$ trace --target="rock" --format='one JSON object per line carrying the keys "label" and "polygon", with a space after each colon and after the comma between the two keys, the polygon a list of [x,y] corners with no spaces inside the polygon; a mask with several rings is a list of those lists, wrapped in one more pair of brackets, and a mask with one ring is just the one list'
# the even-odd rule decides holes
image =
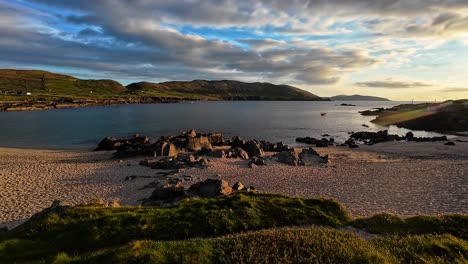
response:
{"label": "rock", "polygon": [[454,142],[450,141],[448,142],[447,142],[443,145],[451,146],[455,146],[456,144]]}
{"label": "rock", "polygon": [[296,142],[308,144],[313,145],[317,144],[319,140],[318,140],[314,138],[309,137],[306,137],[302,138],[296,138]]}
{"label": "rock", "polygon": [[202,149],[202,148],[211,149],[212,149],[212,145],[211,145],[207,136],[202,136],[192,137],[190,136],[186,139],[188,139],[187,145],[187,149],[190,151],[198,151]]}
{"label": "rock", "polygon": [[242,149],[238,147],[234,147],[234,148],[229,149],[227,155],[228,158],[237,158],[246,160],[249,159],[249,154],[247,152]]}
{"label": "rock", "polygon": [[185,197],[185,188],[182,186],[178,184],[177,185],[173,184],[164,184],[166,185],[161,185],[157,186],[153,192],[149,200],[160,200],[165,201],[177,199],[181,199],[181,198]]}
{"label": "rock", "polygon": [[209,149],[209,148],[202,147],[202,149],[196,152],[195,155],[200,156],[206,155],[213,151],[213,149]]}
{"label": "rock", "polygon": [[283,151],[275,155],[277,158],[278,162],[279,162],[294,166],[303,165],[304,165],[302,160],[299,158],[298,154],[293,151]]}
{"label": "rock", "polygon": [[254,156],[253,158],[252,156],[250,163],[249,161],[248,166],[252,168],[253,167],[255,167],[251,165],[259,166],[263,166],[267,165],[266,160],[265,158],[258,156]]}
{"label": "rock", "polygon": [[175,145],[167,141],[160,141],[154,145],[154,156],[171,156],[169,157],[177,156],[179,153],[179,151]]}
{"label": "rock", "polygon": [[199,160],[198,163],[200,166],[208,166],[209,164],[209,160],[204,158],[203,158]]}
{"label": "rock", "polygon": [[197,135],[196,131],[192,129],[192,130],[189,131],[182,134],[184,135],[191,138],[197,137]]}
{"label": "rock", "polygon": [[303,165],[308,165],[325,164],[329,163],[329,157],[328,155],[324,156],[320,156],[320,154],[316,152],[313,148],[308,148],[310,149],[303,149],[302,151],[299,155],[300,160],[305,164]]}
{"label": "rock", "polygon": [[206,154],[206,156],[220,158],[226,158],[227,156],[227,155],[226,151],[222,150],[216,150],[212,151]]}
{"label": "rock", "polygon": [[232,193],[233,189],[229,186],[228,182],[222,180],[216,179],[207,179],[207,180],[197,183],[189,187],[188,193],[191,195],[195,195],[203,198],[207,198],[224,195],[228,195]]}
{"label": "rock", "polygon": [[234,137],[233,137],[230,143],[231,148],[232,147],[236,147],[241,148],[244,146],[245,142],[245,141],[240,138],[241,137],[236,136]]}
{"label": "rock", "polygon": [[259,141],[249,140],[240,148],[244,149],[247,152],[249,156],[260,156],[264,155],[264,152],[260,145]]}
{"label": "rock", "polygon": [[363,127],[369,128],[369,125],[365,124],[362,124],[362,128]]}
{"label": "rock", "polygon": [[56,200],[55,200],[50,207],[45,209],[40,212],[33,215],[30,219],[38,219],[43,217],[51,213],[59,214],[60,215],[64,213],[72,207],[70,206],[62,206],[60,201]]}
{"label": "rock", "polygon": [[102,150],[107,151],[116,150],[122,143],[122,142],[112,137],[105,137],[105,138],[101,140],[96,149],[93,150],[96,151],[100,151]]}
{"label": "rock", "polygon": [[225,144],[224,139],[224,137],[222,133],[212,133],[208,134],[208,139],[211,145],[214,146],[223,146]]}
{"label": "rock", "polygon": [[131,144],[133,145],[138,144],[143,145],[148,144],[150,143],[150,139],[148,137],[139,135],[140,134],[137,134],[132,137],[126,140],[127,141]]}
{"label": "rock", "polygon": [[120,207],[120,203],[116,200],[114,200],[110,201],[107,205],[107,207],[116,208]]}
{"label": "rock", "polygon": [[405,136],[407,140],[409,140],[413,138],[414,138],[414,134],[410,131],[411,132],[407,132]]}
{"label": "rock", "polygon": [[233,191],[241,191],[245,189],[245,186],[240,182],[236,182],[232,187]]}
{"label": "rock", "polygon": [[319,141],[317,141],[316,146],[317,147],[327,147],[331,145],[333,145],[333,144],[329,142],[326,138],[323,138]]}

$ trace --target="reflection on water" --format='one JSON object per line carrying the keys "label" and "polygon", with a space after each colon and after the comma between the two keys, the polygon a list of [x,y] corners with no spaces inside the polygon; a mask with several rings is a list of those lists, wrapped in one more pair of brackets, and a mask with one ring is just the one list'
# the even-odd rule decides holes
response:
{"label": "reflection on water", "polygon": [[[137,133],[143,134],[153,138],[158,138],[163,135],[178,134],[184,130],[195,129],[202,132],[224,132],[228,138],[237,135],[247,139],[252,138],[273,141],[282,141],[287,144],[296,145],[295,138],[308,136],[320,138],[324,134],[328,134],[340,141],[347,139],[349,131],[376,131],[384,129],[389,129],[391,133],[403,135],[409,130],[398,128],[394,126],[388,128],[375,125],[369,122],[374,117],[362,116],[357,112],[376,107],[391,107],[402,102],[352,102],[356,107],[340,106],[340,102],[257,102],[228,101],[224,102],[204,102],[169,104],[124,105],[108,107],[96,107],[42,111],[18,112],[0,112],[0,146],[59,149],[84,148],[91,148],[105,136],[125,137]],[[433,136],[439,134],[428,132],[416,131],[415,136]],[[326,112],[327,116],[320,116],[321,112]],[[362,127],[363,123],[370,127]]]}

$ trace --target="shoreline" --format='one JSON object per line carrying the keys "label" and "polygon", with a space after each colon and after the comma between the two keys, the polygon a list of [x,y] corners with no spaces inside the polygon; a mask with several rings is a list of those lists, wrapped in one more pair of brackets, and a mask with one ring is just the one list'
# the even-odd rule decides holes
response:
{"label": "shoreline", "polygon": [[[141,199],[149,197],[153,189],[143,187],[159,180],[179,178],[190,174],[194,179],[183,184],[188,185],[210,178],[218,178],[233,183],[240,181],[247,186],[253,186],[261,192],[275,193],[306,198],[314,198],[323,197],[337,199],[354,217],[363,217],[385,212],[406,216],[425,214],[431,215],[457,213],[468,214],[468,201],[465,197],[468,181],[465,175],[468,171],[468,143],[460,143],[455,146],[446,146],[440,143],[424,142],[426,143],[387,142],[372,146],[364,146],[358,149],[350,149],[341,147],[315,148],[321,155],[330,155],[330,165],[304,166],[294,167],[269,160],[268,165],[251,168],[247,166],[248,160],[212,158],[208,169],[188,168],[169,176],[157,176],[157,172],[164,172],[139,165],[143,157],[118,160],[111,158],[113,152],[97,152],[82,150],[53,150],[6,148],[0,147],[0,222],[0,226],[13,227],[23,222],[29,217],[47,207],[55,200],[60,200],[65,204],[74,205],[89,201],[94,198],[102,198],[108,201],[119,200],[122,205],[139,205]],[[149,176],[126,181],[127,176]],[[269,157],[274,153],[265,153]]]}

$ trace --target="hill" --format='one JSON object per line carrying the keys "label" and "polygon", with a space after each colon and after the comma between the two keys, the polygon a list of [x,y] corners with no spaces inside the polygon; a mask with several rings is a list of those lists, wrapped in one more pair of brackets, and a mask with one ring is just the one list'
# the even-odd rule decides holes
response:
{"label": "hill", "polygon": [[[126,87],[113,80],[84,80],[72,76],[37,70],[24,70],[0,69],[0,101],[20,101],[44,99],[49,100],[79,100],[86,99],[107,100],[124,99],[159,98],[201,100],[327,100],[308,92],[288,85],[277,85],[269,83],[247,83],[229,80],[213,81],[198,80],[190,81],[178,81],[158,83],[143,82],[133,83]],[[18,96],[29,93],[31,96]]]}
{"label": "hill", "polygon": [[13,96],[19,93],[24,93],[29,92],[35,97],[39,96],[44,97],[65,97],[69,98],[82,97],[110,97],[125,93],[128,91],[124,86],[117,82],[112,80],[83,80],[71,76],[53,73],[45,71],[35,70],[0,70],[0,93],[5,96]]}
{"label": "hill", "polygon": [[323,98],[306,91],[287,85],[277,85],[269,83],[246,83],[238,81],[226,80],[215,81],[197,80],[192,81],[178,81],[158,83],[141,82],[128,85],[127,89],[134,93],[159,94],[166,94],[176,96],[184,95],[190,97],[194,96],[206,99],[237,100],[324,100]]}
{"label": "hill", "polygon": [[354,95],[337,95],[330,98],[334,101],[390,101],[389,99],[385,98],[372,96]]}

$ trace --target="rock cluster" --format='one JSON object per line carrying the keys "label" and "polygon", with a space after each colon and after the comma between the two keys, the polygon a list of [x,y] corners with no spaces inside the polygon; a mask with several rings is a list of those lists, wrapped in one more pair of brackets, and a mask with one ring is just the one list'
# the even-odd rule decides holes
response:
{"label": "rock cluster", "polygon": [[326,156],[320,156],[314,149],[310,148],[308,149],[304,149],[299,154],[294,151],[284,151],[279,153],[275,155],[277,157],[277,161],[283,163],[293,166],[303,166],[308,165],[325,164],[329,163],[329,159],[328,155]]}
{"label": "rock cluster", "polygon": [[184,168],[195,167],[205,167],[209,165],[209,160],[204,158],[191,155],[179,155],[174,157],[165,157],[157,159],[149,159],[147,158],[141,161],[140,160],[140,165],[151,167],[152,169],[169,170],[175,170]]}
{"label": "rock cluster", "polygon": [[352,133],[350,139],[360,140],[367,144],[374,144],[383,142],[396,141],[404,141],[425,142],[447,141],[447,136],[433,137],[415,137],[412,132],[408,132],[405,136],[401,136],[394,134],[389,134],[387,130],[382,131],[374,132],[367,132],[369,131]]}
{"label": "rock cluster", "polygon": [[328,138],[317,139],[309,137],[303,137],[305,138],[298,137],[300,138],[296,138],[296,142],[303,143],[311,145],[315,145],[317,147],[324,147],[333,146],[335,141],[334,138],[326,139]]}
{"label": "rock cluster", "polygon": [[193,184],[187,189],[179,183],[175,184],[165,184],[156,186],[151,196],[143,201],[143,205],[150,205],[169,206],[176,205],[180,201],[186,198],[191,198],[195,197],[204,198],[209,198],[219,196],[229,195],[235,192],[243,191],[252,192],[256,191],[254,187],[246,188],[242,183],[238,182],[231,187],[227,181],[216,179],[207,179],[207,180]]}

